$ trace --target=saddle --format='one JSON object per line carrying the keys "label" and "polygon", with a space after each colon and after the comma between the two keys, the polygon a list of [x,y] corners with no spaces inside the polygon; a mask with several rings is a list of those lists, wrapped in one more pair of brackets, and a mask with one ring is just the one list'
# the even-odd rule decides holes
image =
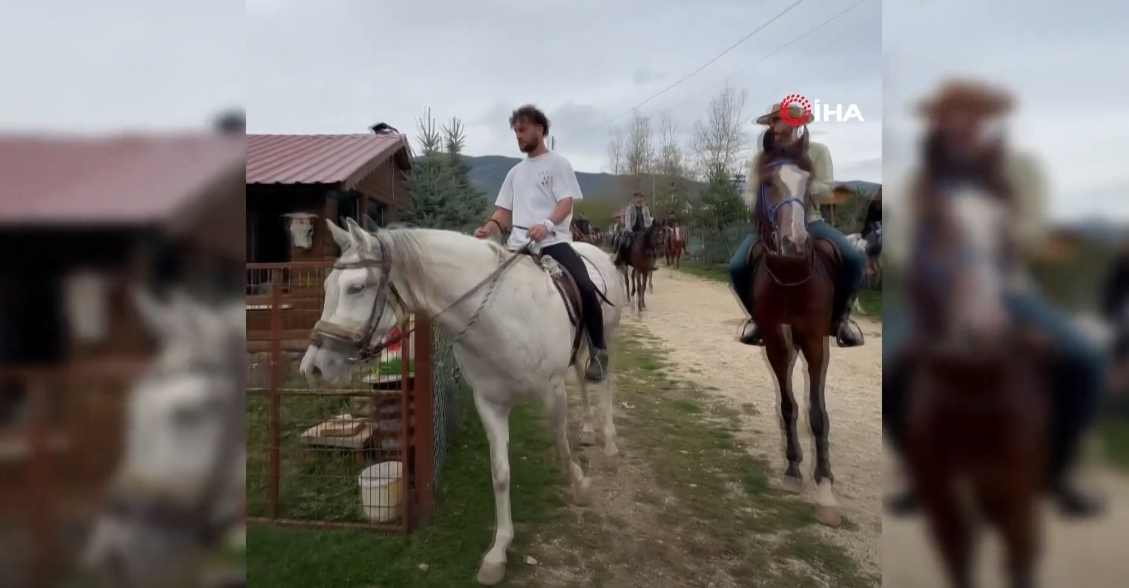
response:
{"label": "saddle", "polygon": [[[569,366],[574,366],[582,338],[586,330],[583,318],[584,306],[575,277],[554,259],[528,250],[524,250],[520,253],[527,255],[549,275],[563,302],[571,324],[575,328],[575,333],[570,356]],[[603,293],[597,290],[597,295],[607,301]]]}
{"label": "saddle", "polygon": [[[838,268],[842,265],[842,258],[840,253],[831,240],[820,238],[814,240],[814,245],[824,252],[832,261],[835,267]],[[763,254],[767,252],[767,246],[758,239],[749,250],[746,260],[746,265],[751,271],[755,271],[754,265]]]}

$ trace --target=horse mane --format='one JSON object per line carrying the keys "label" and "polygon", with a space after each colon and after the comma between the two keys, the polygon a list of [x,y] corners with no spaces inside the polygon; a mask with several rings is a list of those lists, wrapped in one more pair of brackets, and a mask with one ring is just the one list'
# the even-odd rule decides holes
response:
{"label": "horse mane", "polygon": [[[435,261],[430,254],[435,251],[436,245],[449,244],[451,248],[465,254],[481,253],[488,254],[499,265],[515,254],[493,239],[477,239],[471,236],[453,231],[417,227],[400,223],[394,223],[375,234],[376,239],[386,240],[386,245],[393,251],[391,269],[400,279],[412,284],[410,296],[416,298],[416,302],[424,306],[430,306],[436,294],[426,285],[430,282],[425,279],[429,271],[434,272],[436,268],[425,266],[425,260]],[[466,265],[466,257],[451,261],[461,267]]]}

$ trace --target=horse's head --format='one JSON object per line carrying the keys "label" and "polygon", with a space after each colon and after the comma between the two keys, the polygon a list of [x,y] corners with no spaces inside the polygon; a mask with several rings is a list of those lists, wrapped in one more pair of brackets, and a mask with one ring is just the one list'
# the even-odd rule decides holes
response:
{"label": "horse's head", "polygon": [[976,187],[963,187],[937,197],[929,219],[923,221],[921,228],[925,233],[918,245],[919,253],[910,278],[915,309],[925,329],[940,336],[940,340],[973,352],[998,346],[1008,326],[1002,300],[1011,249],[1006,223],[1008,219],[1006,203]]}
{"label": "horse's head", "polygon": [[810,198],[808,193],[811,179],[811,164],[806,154],[808,141],[806,132],[799,139],[784,145],[775,145],[772,133],[768,132],[765,136],[765,148],[760,157],[757,172],[758,193],[754,208],[759,232],[771,255],[796,258],[806,257],[809,236],[806,229],[806,212]]}
{"label": "horse's head", "polygon": [[214,547],[242,518],[241,500],[245,487],[244,429],[245,425],[245,301],[241,298],[218,307],[202,304],[177,290],[164,302],[141,290],[135,293],[138,312],[161,345],[151,369],[135,382],[128,397],[124,451],[109,488],[109,509],[97,520],[83,558],[86,565],[108,577],[112,585],[172,585],[202,549]]}
{"label": "horse's head", "polygon": [[390,244],[377,235],[368,233],[349,218],[346,231],[327,219],[332,236],[342,252],[324,283],[324,303],[320,319],[314,327],[310,345],[301,363],[300,372],[315,386],[322,383],[337,384],[347,379],[358,361],[366,359],[394,327],[403,322],[409,316],[406,304],[389,278],[392,264]]}

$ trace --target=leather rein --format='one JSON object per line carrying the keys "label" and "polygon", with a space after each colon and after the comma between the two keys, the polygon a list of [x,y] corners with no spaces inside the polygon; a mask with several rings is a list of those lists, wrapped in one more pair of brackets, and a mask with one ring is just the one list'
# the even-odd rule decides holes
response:
{"label": "leather rein", "polygon": [[[320,320],[315,324],[311,337],[311,346],[320,347],[327,338],[357,348],[357,355],[348,359],[351,364],[368,361],[390,347],[409,337],[415,330],[415,326],[402,330],[396,337],[377,343],[372,342],[376,331],[387,308],[387,301],[390,295],[402,309],[407,307],[406,302],[390,279],[391,260],[384,242],[377,234],[376,238],[380,248],[380,258],[374,258],[358,251],[359,260],[352,262],[335,262],[334,270],[355,269],[380,269],[384,277],[380,282],[370,317],[362,329],[354,329],[326,320]],[[521,254],[530,248],[528,243],[512,256],[501,263],[492,273],[445,308],[429,319],[434,320],[470,298],[485,287],[489,286],[489,291],[479,307],[455,338],[459,339],[472,327],[490,299],[497,279],[519,259]]]}

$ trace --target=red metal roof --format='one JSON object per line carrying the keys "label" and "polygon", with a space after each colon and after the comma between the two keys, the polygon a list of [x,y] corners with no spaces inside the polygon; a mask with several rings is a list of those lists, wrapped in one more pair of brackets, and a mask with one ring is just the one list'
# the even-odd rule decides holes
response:
{"label": "red metal roof", "polygon": [[246,184],[285,184],[344,183],[349,187],[375,169],[389,157],[396,156],[400,169],[411,169],[407,137],[395,134],[350,134],[346,135],[247,135]]}
{"label": "red metal roof", "polygon": [[236,137],[213,134],[179,136],[123,136],[103,138],[81,138],[38,136],[9,136],[0,138],[0,223],[112,225],[149,224],[171,219],[199,200],[226,174],[234,174],[245,165],[245,146],[242,134]]}

